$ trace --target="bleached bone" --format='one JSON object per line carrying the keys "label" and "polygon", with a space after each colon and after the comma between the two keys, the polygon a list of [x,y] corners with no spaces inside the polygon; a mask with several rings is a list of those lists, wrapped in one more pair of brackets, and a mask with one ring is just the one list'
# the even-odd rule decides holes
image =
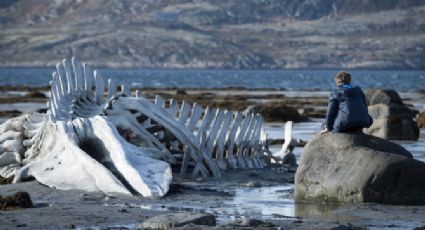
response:
{"label": "bleached bone", "polygon": [[106,95],[104,82],[99,71],[93,69],[89,66],[73,58],[69,60],[65,59],[57,65],[50,82],[51,89],[47,115],[35,113],[12,119],[0,126],[0,175],[5,176],[15,175],[15,182],[32,176],[43,184],[62,189],[80,189],[90,191],[101,191],[108,193],[141,194],[145,196],[162,196],[167,192],[172,179],[170,164],[174,166],[180,166],[180,174],[185,175],[191,170],[192,177],[213,175],[220,178],[222,170],[251,167],[264,167],[263,155],[266,144],[262,117],[250,113],[245,117],[239,112],[235,113],[209,108],[204,109],[196,103],[192,105],[183,100],[180,107],[178,102],[172,98],[167,105],[162,97],[156,95],[154,103],[145,98],[141,91],[137,91],[133,98],[129,87],[122,85],[118,93],[116,83],[109,79]]}
{"label": "bleached bone", "polygon": [[[233,150],[236,146],[242,154],[240,154],[240,167],[244,167],[243,164],[249,161],[249,167],[264,167],[264,161],[259,159],[262,157],[263,151],[263,146],[267,143],[265,143],[264,131],[262,125],[262,118],[258,124],[254,119],[254,123],[250,124],[249,116],[254,116],[252,115],[248,115],[248,120],[244,127],[239,127],[242,114],[236,117],[237,124],[229,128],[229,123],[231,120],[227,121],[224,119],[220,118],[220,113],[213,114],[216,111],[206,109],[204,117],[201,124],[196,133],[199,135],[203,131],[207,134],[214,133],[215,138],[205,138],[205,143],[201,143],[205,148],[209,155],[213,154],[215,159],[214,159],[221,170],[227,169],[229,164],[226,162],[234,162],[232,168],[237,168]],[[235,139],[238,128],[240,133],[238,145],[236,145],[236,140],[232,141],[228,140],[224,143],[223,139],[227,133],[227,138]],[[188,159],[187,154],[186,154],[183,160],[181,171],[183,175],[186,171]],[[188,129],[190,130],[197,123],[195,121],[200,118],[200,113],[196,119],[189,119]],[[220,152],[223,152],[227,150],[232,154],[226,154],[226,161],[224,162]],[[224,124],[216,123],[216,125],[210,125],[209,122],[217,120],[217,117]],[[217,127],[221,127],[226,126],[225,130],[220,128],[220,134],[217,136]],[[228,120],[229,119],[234,116],[230,111]],[[251,127],[246,127],[246,125],[252,125]],[[213,151],[217,151],[214,155]],[[248,128],[249,131],[245,130]]]}
{"label": "bleached bone", "polygon": [[36,149],[35,139],[39,137],[40,133],[43,129],[47,116],[44,114],[32,113],[19,116],[19,117],[10,119],[1,125],[0,126],[0,176],[7,177],[14,176],[16,173],[32,156],[28,153],[27,148],[32,146]]}
{"label": "bleached bone", "polygon": [[168,109],[168,112],[173,116],[175,116],[178,110],[178,103],[175,99],[171,99],[170,101],[170,105]]}
{"label": "bleached bone", "polygon": [[216,160],[218,165],[221,170],[226,170],[228,167],[227,161],[225,159],[225,141],[226,135],[229,130],[229,126],[232,121],[233,117],[233,113],[229,111],[225,110],[225,117],[221,128],[220,133],[216,141]]}
{"label": "bleached bone", "polygon": [[288,153],[288,149],[289,151],[291,145],[294,145],[294,141],[292,137],[293,123],[292,121],[288,121],[285,123],[284,138],[284,142],[280,151],[279,151],[274,155],[280,158],[282,158]]}
{"label": "bleached bone", "polygon": [[237,112],[237,113],[234,120],[233,119],[232,127],[229,134],[226,142],[227,152],[227,160],[230,168],[232,169],[236,169],[237,167],[237,162],[234,149],[235,149],[236,139],[236,135],[242,121],[243,117],[242,113],[241,112]]}
{"label": "bleached bone", "polygon": [[253,126],[252,125],[254,119],[254,115],[253,114],[249,114],[244,120],[241,127],[236,140],[237,150],[236,156],[238,169],[239,168],[247,168],[247,164],[243,156],[244,148],[246,144],[246,140]]}
{"label": "bleached bone", "polygon": [[[91,72],[87,65],[81,65],[76,59],[64,60],[59,64],[51,82],[51,98],[49,103],[50,117],[41,125],[34,119],[27,123],[25,133],[28,138],[24,143],[27,150],[25,154],[24,165],[15,175],[16,182],[31,176],[35,177],[39,181],[50,186],[63,189],[81,189],[91,191],[99,190],[108,193],[136,193],[146,196],[165,196],[171,182],[171,168],[165,161],[173,163],[175,160],[165,147],[145,130],[138,130],[139,146],[132,145],[120,135],[117,128],[125,128],[127,132],[135,131],[129,129],[131,122],[125,114],[120,118],[112,114],[108,117],[104,112],[110,104],[105,103],[103,97],[105,89],[103,81],[98,71]],[[121,87],[121,93],[114,96],[116,88],[110,80],[108,86],[110,92],[107,97],[111,99],[120,95],[124,96],[129,95],[125,87]],[[55,159],[62,159],[55,166],[47,167]],[[70,178],[78,178],[64,181],[63,177]],[[94,81],[95,90],[91,89]]]}
{"label": "bleached bone", "polygon": [[[91,118],[81,118],[75,119],[71,122],[66,121],[48,122],[38,143],[39,148],[34,149],[36,157],[15,175],[15,183],[32,175],[40,182],[61,189],[79,189],[89,191],[102,191],[106,193],[120,193],[129,194],[134,191],[145,196],[161,196],[167,193],[171,177],[171,171],[168,164],[146,156],[140,148],[129,148],[128,144],[120,137],[114,126],[103,117],[97,116]],[[75,135],[68,135],[76,129]],[[55,136],[61,134],[61,139]],[[141,164],[143,161],[146,165]]]}
{"label": "bleached bone", "polygon": [[[193,106],[191,113],[191,116],[188,123],[187,127],[188,131],[193,133],[197,123],[199,119],[202,115],[202,107],[199,105],[195,103]],[[191,157],[196,159],[196,157],[193,152],[194,150],[189,147],[184,146],[183,152],[184,150],[183,157],[183,158],[180,171],[180,175],[185,175],[187,170],[188,164]],[[200,172],[204,171],[202,168]]]}
{"label": "bleached bone", "polygon": [[[224,111],[222,110],[218,110],[211,128],[208,134],[204,140],[204,138],[200,139],[201,145],[201,147],[206,155],[210,158],[212,159],[212,155],[213,145],[217,135],[222,122],[224,117]],[[200,166],[201,162],[199,161],[198,161],[193,173],[193,175],[197,175],[198,171],[200,170]],[[206,132],[201,131],[200,135],[206,134]]]}
{"label": "bleached bone", "polygon": [[118,99],[114,101],[112,108],[119,110],[130,110],[137,111],[151,118],[152,120],[161,125],[175,135],[175,136],[179,141],[188,145],[195,150],[198,155],[198,162],[204,162],[199,164],[205,163],[210,171],[214,176],[220,176],[220,172],[217,167],[215,163],[205,152],[201,151],[201,147],[199,142],[194,135],[185,128],[185,126],[180,123],[164,109],[153,104],[148,100],[144,98],[127,98],[123,97]]}
{"label": "bleached bone", "polygon": [[262,153],[263,155],[262,148],[261,135],[263,124],[263,119],[261,116],[257,115],[257,121],[255,125],[254,131],[251,137],[251,139],[249,143],[250,153],[251,151],[250,157],[249,155],[251,161],[253,162],[255,168],[262,168],[266,165],[264,165],[264,161],[259,157]]}

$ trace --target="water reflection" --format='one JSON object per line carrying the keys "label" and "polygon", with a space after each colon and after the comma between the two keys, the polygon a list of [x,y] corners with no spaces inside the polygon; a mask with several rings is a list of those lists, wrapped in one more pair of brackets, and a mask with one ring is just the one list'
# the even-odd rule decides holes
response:
{"label": "water reflection", "polygon": [[287,217],[295,217],[294,209],[293,190],[293,186],[291,185],[284,186],[266,187],[255,189],[236,189],[233,199],[224,203],[224,206],[229,212],[231,208],[240,215],[248,217],[264,218]]}
{"label": "water reflection", "polygon": [[323,218],[325,217],[329,219],[337,219],[337,216],[335,216],[335,212],[332,212],[344,206],[343,204],[333,203],[304,203],[296,202],[294,206],[294,212],[296,216],[299,216],[305,218],[319,218],[317,217]]}

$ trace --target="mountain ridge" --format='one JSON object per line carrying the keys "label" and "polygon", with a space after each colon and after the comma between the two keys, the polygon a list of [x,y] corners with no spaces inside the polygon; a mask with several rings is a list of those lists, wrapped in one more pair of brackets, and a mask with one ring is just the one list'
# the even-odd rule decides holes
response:
{"label": "mountain ridge", "polygon": [[265,69],[288,68],[324,68],[425,69],[425,18],[425,2],[417,0],[362,1],[292,0],[276,1],[272,0],[252,1],[241,0],[227,1],[163,0],[159,1],[53,0],[38,1],[32,0],[4,0],[0,5],[0,66],[52,66],[58,59],[75,55],[83,60],[109,67],[186,68],[222,68]]}

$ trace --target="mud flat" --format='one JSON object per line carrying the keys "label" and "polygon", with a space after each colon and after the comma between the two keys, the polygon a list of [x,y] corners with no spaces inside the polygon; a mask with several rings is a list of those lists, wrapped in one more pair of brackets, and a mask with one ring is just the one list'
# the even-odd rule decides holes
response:
{"label": "mud flat", "polygon": [[269,168],[261,170],[246,170],[242,172],[231,171],[224,177],[220,179],[212,179],[190,180],[182,178],[176,178],[169,193],[161,199],[151,199],[135,196],[117,196],[98,193],[89,193],[75,190],[67,191],[62,191],[47,187],[35,181],[0,186],[0,195],[6,195],[19,191],[28,191],[35,207],[13,211],[0,211],[0,229],[63,229],[67,228],[88,229],[135,229],[145,220],[151,217],[167,213],[185,212],[190,213],[209,213],[215,215],[217,220],[217,226],[206,226],[186,225],[179,229],[294,229],[330,229],[343,226],[353,229],[369,228],[374,229],[410,229],[417,227],[425,226],[425,206],[395,206],[372,204],[295,204],[293,200],[293,186],[286,181],[292,180],[293,174],[279,172]]}

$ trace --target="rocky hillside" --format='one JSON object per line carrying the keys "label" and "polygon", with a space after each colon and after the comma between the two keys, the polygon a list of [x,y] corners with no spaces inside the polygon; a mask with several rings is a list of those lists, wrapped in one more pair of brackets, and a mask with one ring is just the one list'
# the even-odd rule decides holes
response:
{"label": "rocky hillside", "polygon": [[80,59],[100,65],[115,67],[217,68],[403,68],[425,69],[425,2],[421,0],[259,0],[111,0],[1,0],[0,5],[0,66],[47,66],[52,65],[65,56],[77,55]]}

